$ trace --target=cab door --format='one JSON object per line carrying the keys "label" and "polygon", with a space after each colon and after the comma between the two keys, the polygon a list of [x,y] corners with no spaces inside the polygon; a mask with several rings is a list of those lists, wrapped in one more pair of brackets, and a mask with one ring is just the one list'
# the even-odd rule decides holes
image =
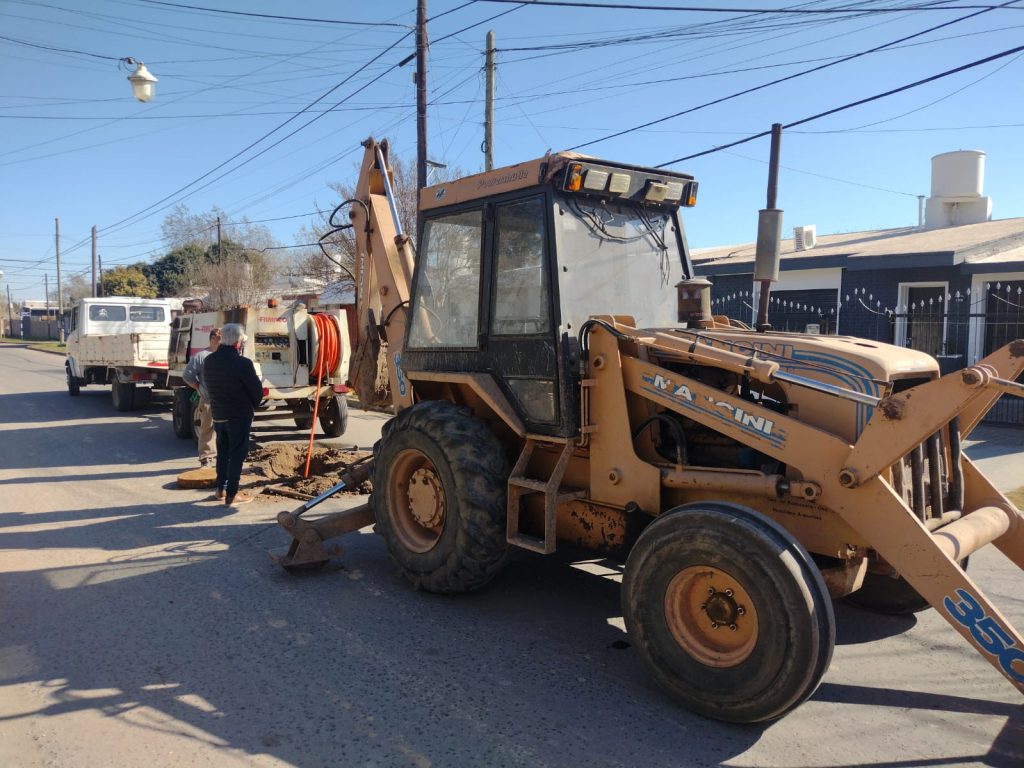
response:
{"label": "cab door", "polygon": [[490,242],[490,301],[485,355],[497,382],[504,389],[529,430],[542,434],[562,434],[559,377],[553,310],[548,214],[550,207],[544,194],[534,195],[491,204],[489,216],[492,222]]}

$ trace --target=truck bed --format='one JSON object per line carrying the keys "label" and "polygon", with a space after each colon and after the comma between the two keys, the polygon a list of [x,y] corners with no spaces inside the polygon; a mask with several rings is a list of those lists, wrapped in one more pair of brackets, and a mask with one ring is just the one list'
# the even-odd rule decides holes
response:
{"label": "truck bed", "polygon": [[167,368],[169,333],[164,332],[156,333],[133,333],[86,336],[80,339],[77,352],[79,366],[83,368],[95,366],[158,368]]}

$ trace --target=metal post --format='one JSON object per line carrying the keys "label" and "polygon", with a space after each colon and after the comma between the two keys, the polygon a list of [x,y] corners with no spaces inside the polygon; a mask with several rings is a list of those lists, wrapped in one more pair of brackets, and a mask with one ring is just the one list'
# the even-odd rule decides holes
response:
{"label": "metal post", "polygon": [[493,169],[493,136],[494,114],[495,76],[494,58],[495,46],[495,36],[493,31],[488,31],[486,38],[486,61],[485,65],[486,79],[485,126],[484,148],[485,160],[485,170],[489,171]]}
{"label": "metal post", "polygon": [[[775,261],[777,271],[779,242],[781,238],[781,214],[776,207],[780,150],[782,125],[776,122],[772,127],[768,185],[767,192],[767,205],[759,224],[758,250],[774,247]],[[760,279],[760,289],[756,327],[760,333],[771,329],[768,319],[770,292],[773,278],[764,273]],[[773,239],[774,243],[761,243],[769,237]],[[773,225],[768,226],[769,220]]]}
{"label": "metal post", "polygon": [[925,224],[925,195],[918,195],[918,228],[924,228]]}
{"label": "metal post", "polygon": [[[63,313],[63,298],[61,268],[60,241],[60,235],[59,218],[55,218],[56,229],[55,234],[57,281],[58,303],[58,339],[62,345],[65,341],[62,321]],[[49,298],[47,294],[47,302]]]}
{"label": "metal post", "polygon": [[416,81],[417,109],[417,188],[421,189],[427,185],[427,113],[426,64],[427,35],[426,30],[426,0],[417,0]]}
{"label": "metal post", "polygon": [[91,231],[91,270],[92,296],[97,297],[97,229],[94,224]]}
{"label": "metal post", "polygon": [[[12,338],[14,337],[13,318],[13,303],[11,297],[10,286],[8,282],[7,286],[8,314],[9,333]],[[22,336],[19,332],[18,337]]]}
{"label": "metal post", "polygon": [[50,296],[48,286],[48,273],[44,273],[44,289],[46,317],[47,331],[47,341],[51,340],[50,311]]}

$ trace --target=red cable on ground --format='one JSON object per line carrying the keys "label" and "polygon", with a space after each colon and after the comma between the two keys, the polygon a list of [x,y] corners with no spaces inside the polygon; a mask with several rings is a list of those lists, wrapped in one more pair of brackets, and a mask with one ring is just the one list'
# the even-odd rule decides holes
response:
{"label": "red cable on ground", "polygon": [[316,376],[317,382],[307,455],[303,477],[308,478],[312,455],[320,398],[320,394],[323,376],[329,376],[338,366],[341,347],[338,325],[330,315],[319,313],[312,315],[318,338],[317,360],[310,371],[310,376]]}

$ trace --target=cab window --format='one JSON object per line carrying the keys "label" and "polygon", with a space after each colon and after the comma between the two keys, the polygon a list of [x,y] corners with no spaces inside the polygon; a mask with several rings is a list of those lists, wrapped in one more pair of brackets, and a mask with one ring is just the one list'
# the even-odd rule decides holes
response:
{"label": "cab window", "polygon": [[93,304],[89,306],[89,317],[90,321],[109,322],[125,321],[127,315],[125,306],[121,305],[111,305]]}
{"label": "cab window", "polygon": [[546,334],[551,330],[548,291],[548,280],[544,264],[544,256],[546,239],[544,197],[536,197],[531,199],[498,206],[496,212],[496,271],[494,309],[490,331],[495,335],[517,335]]}
{"label": "cab window", "polygon": [[129,314],[130,320],[134,322],[165,322],[165,317],[164,308],[159,306],[131,306]]}
{"label": "cab window", "polygon": [[479,306],[483,217],[481,208],[429,219],[425,222],[419,256],[418,273],[411,306],[412,318],[409,335],[409,348],[451,347],[456,348],[477,348],[479,332]]}

